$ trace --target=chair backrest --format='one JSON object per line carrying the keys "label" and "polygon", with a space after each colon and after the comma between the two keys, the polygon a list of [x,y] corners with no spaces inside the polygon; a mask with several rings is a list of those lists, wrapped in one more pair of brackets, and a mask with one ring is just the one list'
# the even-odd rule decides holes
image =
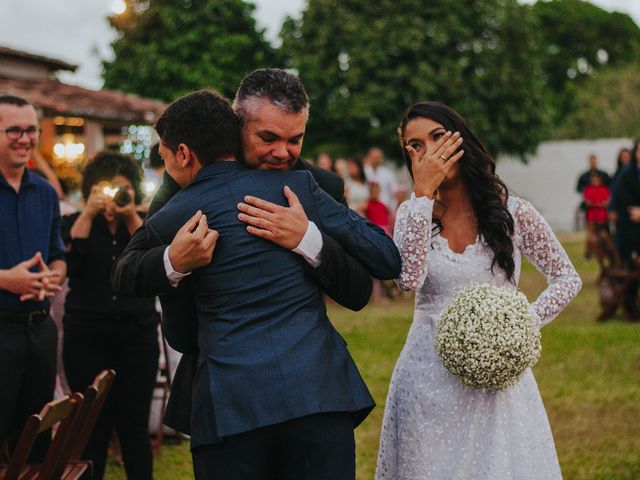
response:
{"label": "chair backrest", "polygon": [[[5,475],[4,480],[13,480],[18,479],[27,459],[37,435],[50,428],[57,423],[60,424],[48,450],[45,459],[52,467],[57,463],[56,458],[65,448],[69,441],[79,408],[83,402],[83,396],[79,393],[75,393],[69,396],[65,396],[46,404],[40,413],[31,415],[27,420],[15,449],[11,456]],[[40,475],[39,478],[47,478]]]}
{"label": "chair backrest", "polygon": [[70,455],[69,460],[71,462],[80,460],[85,448],[110,389],[116,376],[116,372],[112,369],[108,369],[103,371],[95,377],[94,382],[84,392],[85,401],[82,410],[78,415],[79,425],[77,431],[76,440],[70,448]]}

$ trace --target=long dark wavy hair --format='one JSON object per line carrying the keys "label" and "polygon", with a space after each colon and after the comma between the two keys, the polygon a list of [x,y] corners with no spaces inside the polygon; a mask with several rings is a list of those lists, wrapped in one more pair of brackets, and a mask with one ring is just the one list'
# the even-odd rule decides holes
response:
{"label": "long dark wavy hair", "polygon": [[507,208],[508,189],[495,173],[495,163],[491,155],[476,136],[468,127],[461,116],[445,104],[438,102],[423,102],[412,105],[403,116],[398,130],[400,138],[402,154],[410,174],[413,179],[411,159],[405,148],[405,130],[409,122],[417,118],[427,118],[439,123],[447,130],[453,132],[458,131],[463,139],[464,154],[459,161],[464,185],[469,193],[478,225],[478,233],[494,255],[491,267],[492,273],[496,265],[504,271],[508,279],[512,281],[515,269],[513,257],[514,249],[512,239],[514,231],[514,220]]}

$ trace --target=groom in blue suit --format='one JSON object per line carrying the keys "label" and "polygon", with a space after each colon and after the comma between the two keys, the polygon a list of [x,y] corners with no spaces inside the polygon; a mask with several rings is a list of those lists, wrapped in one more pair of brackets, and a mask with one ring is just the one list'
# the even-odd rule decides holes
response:
{"label": "groom in blue suit", "polygon": [[[195,477],[213,479],[353,479],[355,474],[353,429],[370,411],[374,403],[346,348],[345,343],[329,322],[319,288],[304,272],[304,261],[297,254],[248,233],[245,225],[239,221],[236,207],[249,194],[280,205],[286,205],[283,188],[291,187],[308,216],[324,232],[340,242],[344,249],[378,278],[394,278],[401,266],[396,248],[386,235],[368,227],[362,219],[321,191],[308,171],[270,171],[250,169],[236,160],[239,149],[239,123],[227,100],[212,92],[199,91],[178,100],[168,107],[156,126],[161,139],[160,150],[167,163],[193,158],[192,182],[146,223],[150,246],[167,244],[197,208],[201,210],[219,237],[211,264],[192,273],[191,283],[197,307],[199,356],[193,394],[192,445]],[[205,128],[187,132],[181,126],[195,123]]]}

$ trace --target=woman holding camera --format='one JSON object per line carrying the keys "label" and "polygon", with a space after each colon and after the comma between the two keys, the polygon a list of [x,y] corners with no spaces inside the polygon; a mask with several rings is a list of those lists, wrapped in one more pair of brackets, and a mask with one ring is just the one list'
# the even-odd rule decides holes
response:
{"label": "woman holding camera", "polygon": [[131,157],[107,151],[98,153],[86,166],[81,189],[87,205],[83,211],[64,218],[62,230],[68,249],[69,292],[65,302],[63,357],[66,376],[72,391],[83,391],[103,369],[113,368],[117,376],[86,448],[84,457],[93,461],[95,479],[103,478],[109,440],[114,427],[118,435],[128,479],[152,479],[152,456],[148,427],[150,406],[157,373],[159,349],[157,335],[158,318],[153,297],[119,297],[113,290],[110,283],[110,273],[112,265],[142,221],[136,210],[136,203],[143,198],[140,188],[141,168]]}

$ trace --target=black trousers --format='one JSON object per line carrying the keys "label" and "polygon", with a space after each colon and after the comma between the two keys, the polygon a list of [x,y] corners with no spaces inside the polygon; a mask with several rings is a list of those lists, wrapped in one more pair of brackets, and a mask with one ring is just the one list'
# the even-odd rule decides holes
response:
{"label": "black trousers", "polygon": [[[46,317],[36,325],[19,324],[0,321],[0,445],[8,439],[10,451],[15,447],[27,419],[31,414],[39,413],[46,403],[52,400],[55,386],[56,368],[57,330],[51,317]],[[39,435],[32,448],[28,463],[40,463],[43,459],[50,443],[51,433],[47,431]]]}
{"label": "black trousers", "polygon": [[227,437],[221,443],[199,447],[192,451],[195,479],[200,480],[353,480],[355,476],[355,444],[352,416],[347,413],[323,413],[303,417],[282,423]]}
{"label": "black trousers", "polygon": [[144,325],[115,319],[111,322],[101,321],[99,325],[78,326],[65,323],[65,331],[63,341],[63,362],[69,385],[75,391],[83,391],[103,369],[112,368],[116,371],[116,378],[86,448],[83,458],[92,460],[94,467],[94,479],[103,479],[109,441],[114,428],[119,438],[127,479],[144,480],[152,478],[152,453],[149,435],[149,421],[150,407],[157,374],[159,349],[156,325]]}

